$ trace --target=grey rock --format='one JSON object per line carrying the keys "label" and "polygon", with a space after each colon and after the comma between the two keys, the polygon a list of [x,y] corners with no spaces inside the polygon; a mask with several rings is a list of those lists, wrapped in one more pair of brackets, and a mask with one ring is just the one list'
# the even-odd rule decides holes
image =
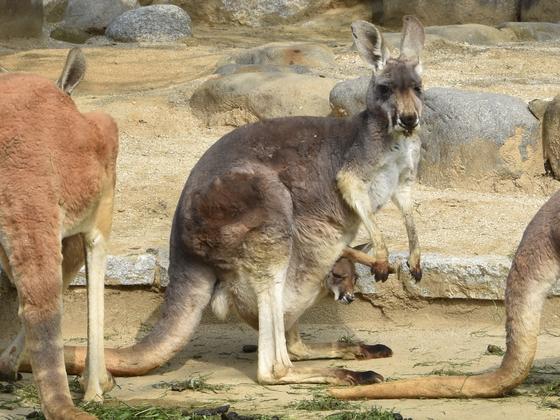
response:
{"label": "grey rock", "polygon": [[423,144],[419,173],[420,180],[428,184],[441,187],[454,186],[472,186],[473,181],[480,185],[491,180],[516,180],[524,174],[536,175],[542,173],[544,163],[541,154],[541,133],[540,122],[532,115],[525,102],[517,98],[506,95],[478,92],[471,92],[448,88],[431,88],[426,93],[420,136]]}
{"label": "grey rock", "polygon": [[315,12],[325,9],[334,2],[330,0],[225,0],[153,0],[152,4],[175,4],[187,11],[194,21],[214,24],[219,23],[234,24],[255,27],[286,23],[304,18]]}
{"label": "grey rock", "polygon": [[398,278],[409,293],[415,296],[427,298],[474,299],[492,300],[504,298],[505,283],[511,264],[511,259],[501,256],[490,256],[465,258],[449,256],[425,254],[423,260],[423,279],[418,283],[409,275],[406,260],[402,259],[398,272]]}
{"label": "grey rock", "polygon": [[223,124],[236,126],[266,118],[301,115],[324,116],[329,115],[330,109],[328,100],[329,94],[336,81],[331,79],[308,75],[288,73],[239,73],[211,79],[202,84],[194,93],[191,98],[190,103],[194,113],[209,124]]}
{"label": "grey rock", "polygon": [[77,44],[81,44],[85,43],[88,39],[92,37],[92,34],[86,31],[74,27],[58,26],[53,29],[50,34],[51,38],[62,41]]}
{"label": "grey rock", "polygon": [[274,65],[266,64],[262,65],[258,64],[241,64],[231,63],[219,66],[214,73],[224,76],[226,75],[233,74],[254,72],[271,73],[286,73],[307,74],[312,72],[309,69],[301,65]]}
{"label": "grey rock", "polygon": [[[130,256],[109,256],[107,259],[107,266],[105,278],[105,284],[113,286],[150,286],[154,284],[156,268],[156,256],[152,254],[142,254]],[[71,286],[86,286],[85,269],[83,267],[71,284]]]}
{"label": "grey rock", "polygon": [[64,12],[68,4],[68,0],[43,0],[44,15],[47,22],[58,22],[62,20],[64,15]]}
{"label": "grey rock", "polygon": [[173,5],[152,5],[128,11],[117,17],[111,22],[106,31],[106,36],[116,41],[125,42],[163,42],[172,41],[192,35],[191,20],[188,14],[182,9]]}
{"label": "grey rock", "polygon": [[534,99],[528,103],[528,107],[531,112],[535,117],[541,121],[543,120],[545,111],[548,106],[552,101],[552,99]]}
{"label": "grey rock", "polygon": [[65,11],[62,26],[72,28],[76,28],[94,34],[103,34],[105,30],[112,20],[127,11],[138,7],[138,0],[97,0],[93,1],[87,0],[68,0],[68,4]]}
{"label": "grey rock", "polygon": [[[491,255],[468,257],[451,256],[427,253],[422,255],[423,279],[417,284],[410,276],[406,262],[407,255],[403,253],[392,253],[389,258],[391,263],[397,266],[397,273],[390,276],[389,281],[397,280],[402,283],[404,289],[412,296],[431,299],[467,299],[500,300],[504,298],[505,283],[511,263],[510,257]],[[159,248],[147,253],[130,256],[109,256],[105,284],[112,286],[155,286],[166,287],[169,282],[167,269],[169,262],[169,253],[167,248]],[[380,286],[375,281],[368,268],[357,263],[358,278],[357,291],[365,295],[377,294]],[[10,313],[16,313],[17,306],[16,291],[4,274],[0,269],[0,301],[16,304]],[[70,286],[85,286],[84,269]],[[560,296],[560,280],[553,285],[549,295]]]}
{"label": "grey rock", "polygon": [[543,151],[547,169],[551,172],[555,179],[560,180],[560,95],[557,95],[546,108],[543,118],[542,127]]}
{"label": "grey rock", "polygon": [[560,21],[560,0],[522,0],[520,3],[520,20],[524,21],[557,22]]}
{"label": "grey rock", "polygon": [[372,78],[371,76],[363,76],[359,78],[340,82],[336,84],[330,93],[329,100],[333,115],[338,116],[346,116],[356,114],[366,109],[366,92]]}
{"label": "grey rock", "polygon": [[[451,256],[436,254],[422,254],[423,279],[418,283],[409,275],[405,254],[398,253],[390,255],[390,263],[397,265],[397,273],[390,276],[388,281],[398,280],[406,291],[412,296],[420,298],[437,299],[466,299],[489,300],[503,300],[507,276],[511,265],[511,259],[503,256],[491,255],[467,257]],[[380,284],[376,283],[368,268],[357,264],[357,269],[359,276],[357,287],[363,295],[375,295],[379,290]],[[560,281],[557,281],[549,293],[550,296],[560,296]]]}
{"label": "grey rock", "polygon": [[505,22],[497,27],[501,29],[507,28],[513,32],[518,40],[523,41],[548,41],[560,39],[560,24],[556,23],[542,22]]}
{"label": "grey rock", "polygon": [[156,270],[154,282],[154,286],[159,287],[165,288],[169,283],[168,267],[169,265],[169,248],[158,248],[156,255],[157,255],[156,262]]}
{"label": "grey rock", "polygon": [[403,16],[410,14],[417,16],[425,26],[436,25],[461,24],[466,22],[492,25],[507,21],[517,21],[518,0],[431,0],[427,2],[423,0],[374,0],[375,23],[380,23],[384,25],[397,27],[401,25]]}
{"label": "grey rock", "polygon": [[335,64],[334,58],[334,54],[331,49],[321,44],[305,43],[272,43],[247,50],[231,58],[230,61],[237,64],[248,65],[278,65],[285,66],[298,65],[312,68],[316,67],[331,66]]}
{"label": "grey rock", "polygon": [[515,37],[509,30],[501,30],[494,27],[478,24],[462,24],[458,25],[432,26],[425,28],[426,35],[434,35],[449,41],[477,45],[493,45],[505,42],[515,41]]}
{"label": "grey rock", "polygon": [[[542,173],[544,163],[541,153],[541,133],[540,122],[531,112],[525,102],[517,98],[506,95],[465,91],[447,88],[433,88],[426,91],[420,136],[423,143],[419,172],[419,179],[426,184],[439,187],[472,187],[474,180],[479,184],[517,180],[524,174],[536,175]],[[334,115],[352,115],[365,109],[365,98],[367,86],[367,76],[339,83],[329,96]]]}
{"label": "grey rock", "polygon": [[43,20],[43,5],[42,0],[0,0],[0,39],[21,38],[33,38],[42,36]]}

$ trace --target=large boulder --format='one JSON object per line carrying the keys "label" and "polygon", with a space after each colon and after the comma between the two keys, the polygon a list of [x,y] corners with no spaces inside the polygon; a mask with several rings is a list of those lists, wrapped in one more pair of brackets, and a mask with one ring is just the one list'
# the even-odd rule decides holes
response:
{"label": "large boulder", "polygon": [[498,26],[498,28],[502,29],[506,28],[514,33],[517,39],[521,41],[543,41],[560,40],[560,24],[547,22],[507,22]]}
{"label": "large boulder", "polygon": [[0,39],[7,39],[19,37],[26,38],[40,37],[42,35],[43,17],[43,7],[42,0],[0,0]]}
{"label": "large boulder", "polygon": [[204,1],[196,0],[154,0],[152,4],[175,4],[186,10],[195,22],[214,23],[231,23],[256,27],[289,22],[303,18],[323,9],[332,4],[334,0],[269,0],[265,1],[259,0],[208,0]]}
{"label": "large boulder", "polygon": [[330,93],[329,100],[333,115],[338,116],[347,116],[356,114],[362,111],[366,108],[366,95],[367,89],[372,78],[371,76],[363,76],[356,79],[349,80],[340,82],[336,84]]}
{"label": "large boulder", "polygon": [[508,95],[480,92],[472,92],[449,88],[431,88],[426,93],[421,136],[423,145],[419,173],[420,180],[428,184],[441,187],[458,186],[493,186],[502,181],[513,181],[517,184],[525,182],[521,178],[527,175],[536,175],[542,173],[544,166],[541,148],[541,130],[539,120],[530,112],[526,103],[520,99]]}
{"label": "large boulder", "polygon": [[495,27],[478,24],[462,24],[458,25],[430,26],[425,29],[426,34],[430,35],[434,35],[449,41],[479,45],[493,45],[504,42],[514,41],[515,37],[512,31],[506,30],[501,30]]}
{"label": "large boulder", "polygon": [[551,172],[555,179],[560,180],[560,95],[557,95],[548,105],[544,113],[542,130],[543,140],[543,150],[546,167]]}
{"label": "large boulder", "polygon": [[316,67],[331,66],[335,65],[334,54],[331,49],[324,45],[304,42],[304,43],[279,43],[270,43],[244,51],[230,58],[230,62],[243,65],[270,65],[291,66],[296,65],[310,67]]}
{"label": "large boulder", "polygon": [[[469,188],[475,186],[488,189],[504,182],[525,188],[526,177],[542,173],[544,165],[541,149],[540,122],[531,112],[525,102],[515,97],[490,93],[471,92],[448,88],[433,88],[426,91],[420,136],[423,144],[419,172],[419,179],[426,184],[439,187],[463,186]],[[365,96],[370,77],[363,77],[339,83],[331,90],[330,101],[334,116],[352,115],[365,109]],[[560,146],[557,154],[560,159]]]}
{"label": "large boulder", "polygon": [[552,101],[552,99],[533,99],[535,100],[531,100],[528,104],[528,107],[531,112],[538,120],[542,121],[544,117],[544,115],[548,106]]}
{"label": "large boulder", "polygon": [[188,14],[182,9],[173,5],[152,5],[128,11],[117,17],[111,22],[106,31],[106,36],[116,41],[125,42],[145,42],[172,41],[192,35],[191,20]]}
{"label": "large boulder", "polygon": [[556,22],[560,21],[560,0],[520,0],[520,21],[527,21]]}
{"label": "large boulder", "polygon": [[223,124],[236,126],[266,118],[301,115],[324,116],[328,115],[330,111],[328,96],[336,81],[332,79],[303,74],[277,72],[273,73],[243,73],[233,74],[208,80],[196,90],[191,98],[190,103],[194,113],[209,124]]}
{"label": "large boulder", "polygon": [[214,73],[224,76],[229,74],[248,73],[263,72],[276,73],[280,72],[284,73],[286,72],[290,73],[305,74],[312,73],[307,67],[300,65],[289,65],[257,64],[242,64],[230,63],[219,66]]}
{"label": "large boulder", "polygon": [[103,34],[105,30],[112,20],[127,11],[139,7],[137,0],[97,0],[93,1],[87,0],[68,0],[68,4],[65,11],[64,16],[63,26],[77,29],[94,34]]}
{"label": "large boulder", "polygon": [[516,21],[517,17],[519,0],[402,0],[374,0],[374,23],[379,23],[386,26],[400,27],[402,23],[402,16],[410,14],[417,16],[426,26],[471,23],[488,24],[492,25],[507,21]]}
{"label": "large boulder", "polygon": [[62,20],[64,15],[64,12],[68,4],[68,0],[42,0],[44,9],[45,20],[48,22],[58,22]]}

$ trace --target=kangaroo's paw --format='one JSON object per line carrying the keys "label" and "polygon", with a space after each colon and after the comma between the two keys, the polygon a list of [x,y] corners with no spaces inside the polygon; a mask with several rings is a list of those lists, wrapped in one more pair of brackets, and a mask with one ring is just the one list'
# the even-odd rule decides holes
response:
{"label": "kangaroo's paw", "polygon": [[16,368],[11,363],[0,360],[0,380],[5,381],[11,382],[19,380],[23,377],[18,373]]}
{"label": "kangaroo's paw", "polygon": [[393,356],[393,351],[388,347],[382,344],[370,345],[364,344],[360,344],[360,352],[356,354],[356,359],[368,359],[385,358]]}
{"label": "kangaroo's paw", "polygon": [[377,261],[372,264],[371,269],[371,273],[373,274],[376,281],[380,281],[384,282],[388,279],[389,271],[389,264],[388,260],[384,259],[384,260]]}
{"label": "kangaroo's paw", "polygon": [[113,377],[108,370],[105,377],[100,379],[99,383],[91,385],[88,383],[88,379],[87,375],[82,376],[79,380],[80,385],[84,393],[83,401],[90,401],[103,402],[103,394],[112,390],[116,383]]}
{"label": "kangaroo's paw", "polygon": [[411,260],[407,261],[407,265],[408,265],[411,276],[415,279],[416,283],[420,281],[422,277],[422,269],[420,265],[420,260],[418,259],[419,260],[415,262],[409,261]]}
{"label": "kangaroo's paw", "polygon": [[350,385],[364,385],[371,384],[380,383],[384,381],[384,377],[381,375],[373,371],[355,371],[344,369],[337,369],[337,376],[342,380]]}

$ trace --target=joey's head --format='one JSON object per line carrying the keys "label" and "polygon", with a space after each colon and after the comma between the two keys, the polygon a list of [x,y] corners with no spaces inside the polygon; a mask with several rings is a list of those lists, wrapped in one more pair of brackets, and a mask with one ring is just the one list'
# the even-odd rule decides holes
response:
{"label": "joey's head", "polygon": [[353,302],[355,298],[354,293],[354,288],[357,278],[355,267],[353,262],[347,258],[341,256],[337,261],[328,275],[326,279],[326,287],[333,293],[335,301],[337,301],[345,304],[349,304]]}
{"label": "joey's head", "polygon": [[363,21],[357,21],[352,24],[352,34],[356,45],[361,56],[373,69],[374,73],[367,92],[366,102],[369,112],[386,117],[389,132],[399,132],[406,136],[412,135],[419,126],[422,111],[423,95],[421,74],[422,70],[420,56],[424,43],[424,30],[420,21],[412,16],[404,16],[400,50],[400,55],[395,58],[391,57],[387,46],[381,34],[373,24]]}

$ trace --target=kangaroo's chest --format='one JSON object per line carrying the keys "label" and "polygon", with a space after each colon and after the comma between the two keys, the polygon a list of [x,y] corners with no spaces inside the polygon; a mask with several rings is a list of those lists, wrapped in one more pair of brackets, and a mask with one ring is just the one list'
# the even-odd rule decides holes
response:
{"label": "kangaroo's chest", "polygon": [[374,211],[378,210],[388,202],[400,185],[410,183],[415,180],[420,156],[420,141],[417,136],[407,138],[403,137],[394,140],[389,149],[388,153],[385,153],[379,164],[374,167],[371,174],[368,193],[369,193]]}

